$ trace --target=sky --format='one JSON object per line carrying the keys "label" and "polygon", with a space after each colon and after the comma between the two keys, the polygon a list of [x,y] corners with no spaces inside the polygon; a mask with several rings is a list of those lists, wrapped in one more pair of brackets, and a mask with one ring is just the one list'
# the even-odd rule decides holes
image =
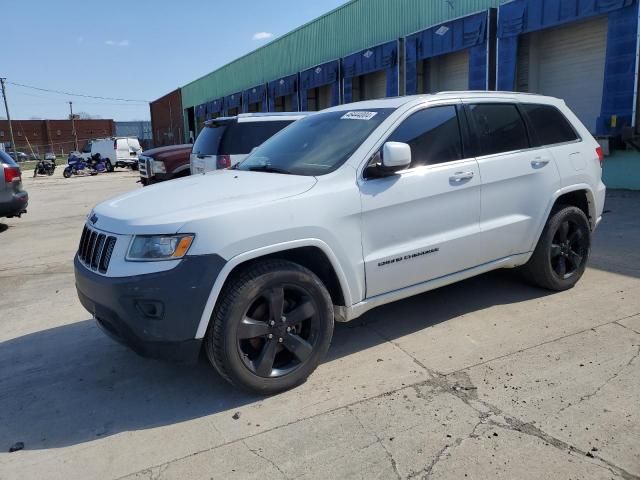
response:
{"label": "sky", "polygon": [[[11,119],[50,118],[66,118],[69,113],[69,101],[73,101],[73,110],[102,118],[112,118],[117,121],[134,120],[148,120],[150,116],[148,103],[181,86],[259,47],[344,3],[348,0],[127,0],[55,0],[6,0],[2,9],[2,36],[0,54],[0,77],[6,77]],[[137,100],[133,102],[76,97],[30,89],[15,84],[86,95]],[[4,106],[0,103],[0,118],[5,118]]]}

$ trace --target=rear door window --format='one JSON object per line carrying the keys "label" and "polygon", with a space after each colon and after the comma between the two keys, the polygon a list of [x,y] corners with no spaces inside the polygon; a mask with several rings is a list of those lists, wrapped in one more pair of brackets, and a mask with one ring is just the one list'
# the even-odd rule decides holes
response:
{"label": "rear door window", "polygon": [[539,146],[550,145],[578,140],[579,138],[572,126],[563,114],[555,107],[550,105],[532,104],[521,104],[520,107],[527,117],[532,130],[532,146]]}
{"label": "rear door window", "polygon": [[287,126],[292,123],[292,120],[285,121],[245,122],[232,123],[226,130],[221,140],[219,155],[233,155],[246,154],[250,153],[253,148],[260,145]]}
{"label": "rear door window", "polygon": [[410,168],[427,165],[442,163],[461,159],[463,157],[461,137],[458,119],[455,105],[435,106],[418,111],[407,118],[390,136],[386,141],[391,141],[407,143],[411,147],[412,160]]}
{"label": "rear door window", "polygon": [[482,103],[468,105],[479,141],[479,155],[489,155],[525,149],[530,147],[526,126],[517,108],[514,104],[501,103],[497,104]]}

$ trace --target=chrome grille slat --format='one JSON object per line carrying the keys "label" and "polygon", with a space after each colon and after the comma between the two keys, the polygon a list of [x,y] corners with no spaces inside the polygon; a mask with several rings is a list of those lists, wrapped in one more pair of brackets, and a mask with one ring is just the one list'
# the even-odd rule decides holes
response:
{"label": "chrome grille slat", "polygon": [[104,233],[100,233],[85,225],[80,241],[78,251],[78,257],[82,263],[92,270],[96,270],[106,274],[117,239],[115,236],[110,236]]}

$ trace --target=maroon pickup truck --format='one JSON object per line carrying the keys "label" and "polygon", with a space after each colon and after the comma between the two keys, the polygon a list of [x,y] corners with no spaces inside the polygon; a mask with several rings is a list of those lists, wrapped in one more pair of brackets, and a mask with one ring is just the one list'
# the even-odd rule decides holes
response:
{"label": "maroon pickup truck", "polygon": [[139,170],[141,183],[146,186],[147,185],[190,175],[190,155],[192,148],[192,144],[181,144],[156,148],[144,151],[139,157]]}

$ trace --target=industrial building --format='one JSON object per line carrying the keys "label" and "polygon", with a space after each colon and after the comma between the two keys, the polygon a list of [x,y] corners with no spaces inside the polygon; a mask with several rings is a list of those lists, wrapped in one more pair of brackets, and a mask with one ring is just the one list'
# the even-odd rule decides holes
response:
{"label": "industrial building", "polygon": [[[341,103],[384,97],[451,90],[510,90],[539,93],[563,98],[588,128],[607,147],[618,150],[616,160],[623,163],[620,172],[628,172],[630,164],[640,177],[640,155],[625,151],[635,142],[638,95],[638,0],[515,0],[505,3],[495,0],[353,0],[151,103],[151,115],[154,131],[166,131],[168,123],[172,123],[171,144],[195,137],[206,119],[243,112],[297,110],[317,110]],[[180,105],[181,119],[165,107],[170,97],[172,105]]]}

